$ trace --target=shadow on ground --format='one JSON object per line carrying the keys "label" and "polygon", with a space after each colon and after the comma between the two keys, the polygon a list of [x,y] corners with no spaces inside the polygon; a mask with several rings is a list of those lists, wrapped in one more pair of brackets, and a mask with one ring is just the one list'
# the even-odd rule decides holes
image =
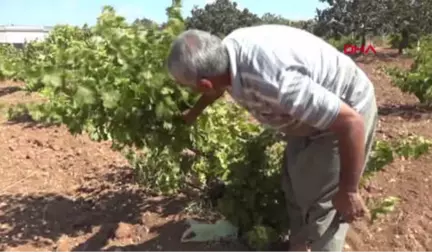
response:
{"label": "shadow on ground", "polygon": [[4,96],[20,91],[22,91],[22,88],[18,86],[8,86],[0,88],[0,97]]}
{"label": "shadow on ground", "polygon": [[[36,247],[45,247],[57,241],[64,235],[71,238],[93,233],[95,227],[100,227],[96,233],[76,246],[71,250],[78,251],[101,250],[114,235],[120,223],[125,223],[144,227],[147,223],[143,223],[143,213],[156,213],[160,219],[180,213],[184,208],[186,200],[181,198],[174,198],[152,197],[146,194],[141,190],[134,188],[128,188],[131,180],[131,174],[117,174],[113,173],[99,178],[87,178],[84,186],[76,189],[72,195],[66,196],[54,194],[16,195],[0,195],[0,246],[15,247],[26,244],[31,244]],[[182,221],[165,223],[160,227],[149,231],[159,233],[157,237],[150,242],[142,244],[138,250],[155,250],[158,243],[170,245],[170,238],[178,241],[185,225]],[[142,230],[135,230],[137,234],[146,233]],[[170,251],[176,247],[169,247]]]}
{"label": "shadow on ground", "polygon": [[59,123],[50,123],[48,122],[48,118],[41,118],[41,120],[36,120],[31,116],[29,111],[23,110],[24,111],[13,112],[9,115],[5,124],[10,125],[22,124],[23,129],[34,128],[40,129],[45,128],[56,127],[62,125]]}
{"label": "shadow on ground", "polygon": [[54,123],[46,123],[38,121],[36,121],[28,114],[22,114],[9,119],[4,124],[11,125],[21,124],[23,129],[33,128],[40,129],[44,128],[57,127],[61,125],[62,124]]}
{"label": "shadow on ground", "polygon": [[352,57],[358,63],[369,64],[369,63],[377,61],[382,62],[391,62],[396,60],[397,59],[403,59],[403,58],[407,59],[411,57],[408,55],[402,55],[397,52],[397,50],[387,49],[388,50],[381,51],[377,51],[376,54],[371,52],[365,55],[363,54],[359,54]]}
{"label": "shadow on ground", "polygon": [[420,120],[432,118],[432,107],[430,106],[415,104],[400,105],[396,104],[384,104],[379,106],[379,112],[378,112],[380,116],[398,116],[403,118],[407,120]]}

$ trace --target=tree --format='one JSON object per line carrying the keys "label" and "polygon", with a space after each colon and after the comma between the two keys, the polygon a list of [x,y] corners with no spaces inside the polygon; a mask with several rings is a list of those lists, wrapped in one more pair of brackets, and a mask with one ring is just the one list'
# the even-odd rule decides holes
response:
{"label": "tree", "polygon": [[413,37],[418,39],[419,35],[432,32],[430,23],[432,22],[432,2],[429,0],[319,0],[326,3],[330,6],[323,10],[317,10],[317,18],[316,16],[317,25],[314,31],[317,35],[321,36],[337,38],[350,35],[361,38],[363,46],[367,34],[371,34],[375,35],[379,34],[388,33],[392,34],[396,33],[400,34],[398,38],[398,45],[399,51],[408,46],[409,42]]}
{"label": "tree", "polygon": [[186,29],[198,29],[210,32],[210,33],[215,34],[221,37],[225,36],[236,29],[242,27],[252,26],[260,23],[261,19],[257,15],[252,13],[247,9],[240,10],[236,2],[233,2],[229,0],[218,0],[215,2],[207,5],[203,8],[199,8],[195,6],[191,12],[192,15],[186,21]]}
{"label": "tree", "polygon": [[135,19],[135,22],[134,20],[133,24],[145,26],[143,27],[151,27],[155,25],[157,25],[157,23],[152,20],[151,20],[147,18],[143,18],[141,19]]}
{"label": "tree", "polygon": [[316,23],[314,19],[310,19],[308,20],[304,20],[294,21],[292,22],[292,26],[305,30],[310,31],[308,32],[313,32],[314,28],[316,25]]}
{"label": "tree", "polygon": [[270,13],[265,13],[261,18],[261,22],[264,24],[276,24],[287,25],[292,26],[292,21],[281,16]]}
{"label": "tree", "polygon": [[261,23],[264,24],[276,24],[287,25],[293,27],[302,29],[310,31],[312,31],[314,20],[300,20],[298,21],[290,20],[279,15],[277,15],[270,13],[265,13],[261,18]]}
{"label": "tree", "polygon": [[317,10],[317,33],[321,33],[322,36],[338,37],[351,35],[353,36],[360,37],[364,46],[367,33],[379,33],[383,26],[382,18],[381,18],[386,11],[385,0],[319,0],[322,2],[326,2],[330,6],[326,9],[322,10]]}
{"label": "tree", "polygon": [[399,53],[402,53],[403,49],[408,47],[410,43],[418,40],[421,35],[427,34],[432,32],[432,26],[430,25],[432,21],[432,2],[429,0],[414,0],[410,1],[406,0],[396,0],[392,1],[388,0],[386,4],[389,10],[391,10],[386,17],[388,25],[391,25],[391,33],[400,33],[398,44]]}

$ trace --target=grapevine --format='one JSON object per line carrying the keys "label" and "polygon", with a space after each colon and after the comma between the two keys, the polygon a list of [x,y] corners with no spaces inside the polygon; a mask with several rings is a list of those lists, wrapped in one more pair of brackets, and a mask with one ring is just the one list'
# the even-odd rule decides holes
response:
{"label": "grapevine", "polygon": [[[179,113],[192,105],[197,97],[180,88],[167,73],[165,60],[173,39],[185,28],[180,12],[180,2],[176,1],[167,11],[169,22],[163,27],[148,27],[127,23],[124,18],[117,15],[112,7],[105,6],[94,27],[57,26],[43,42],[30,43],[16,57],[16,67],[9,63],[8,67],[15,70],[26,84],[26,91],[38,92],[47,102],[24,107],[16,107],[21,111],[28,111],[33,118],[47,122],[65,124],[72,134],[86,133],[95,141],[111,140],[114,148],[125,153],[142,184],[149,189],[161,193],[174,193],[192,184],[205,191],[210,181],[221,180],[227,189],[216,199],[218,208],[229,220],[238,225],[251,244],[262,244],[262,242],[251,241],[252,233],[259,227],[265,227],[258,237],[268,240],[267,231],[282,230],[282,223],[278,219],[286,217],[279,177],[279,164],[283,145],[274,140],[273,134],[250,122],[247,112],[227,101],[220,101],[205,111],[194,126],[186,126],[179,118]],[[195,150],[196,155],[192,157],[183,155],[183,149]],[[18,112],[11,109],[10,116]],[[14,75],[8,72],[8,78]]]}
{"label": "grapevine", "polygon": [[422,104],[430,105],[432,101],[432,76],[430,70],[432,66],[432,62],[431,58],[432,54],[432,36],[424,36],[420,41],[421,46],[419,51],[412,51],[414,58],[414,63],[409,70],[405,70],[397,68],[392,68],[386,69],[388,74],[392,77],[394,84],[401,89],[401,91],[415,95]]}

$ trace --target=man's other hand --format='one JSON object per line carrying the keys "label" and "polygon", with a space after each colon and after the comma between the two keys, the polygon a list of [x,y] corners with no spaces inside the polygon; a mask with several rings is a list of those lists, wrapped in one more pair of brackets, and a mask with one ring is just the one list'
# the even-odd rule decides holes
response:
{"label": "man's other hand", "polygon": [[364,217],[369,217],[369,212],[363,200],[358,192],[348,192],[341,190],[333,197],[333,204],[336,210],[341,214],[344,221],[348,223],[351,223]]}
{"label": "man's other hand", "polygon": [[196,121],[197,117],[193,112],[193,110],[189,109],[184,111],[183,110],[181,117],[184,122],[188,125],[190,125],[194,123]]}

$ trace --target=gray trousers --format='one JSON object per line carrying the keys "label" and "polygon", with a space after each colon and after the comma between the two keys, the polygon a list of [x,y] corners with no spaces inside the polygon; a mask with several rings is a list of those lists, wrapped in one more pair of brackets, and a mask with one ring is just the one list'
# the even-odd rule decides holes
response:
{"label": "gray trousers", "polygon": [[[338,185],[340,172],[340,165],[337,139],[332,133],[326,133],[315,137],[289,137],[284,156],[282,176],[282,183],[286,198],[288,212],[290,220],[290,244],[309,244],[312,251],[342,251],[349,226],[347,223],[340,223],[340,216],[334,208],[331,201],[338,189]],[[365,165],[374,141],[375,128],[377,123],[377,108],[375,99],[369,107],[363,114],[365,122],[366,156]]]}

